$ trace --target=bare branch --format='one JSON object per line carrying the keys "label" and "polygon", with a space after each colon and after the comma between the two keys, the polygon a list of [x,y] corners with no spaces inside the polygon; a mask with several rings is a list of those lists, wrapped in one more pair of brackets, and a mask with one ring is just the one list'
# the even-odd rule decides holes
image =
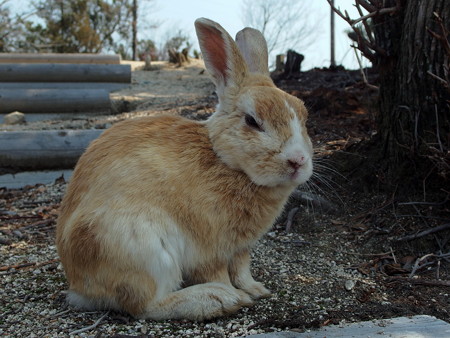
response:
{"label": "bare branch", "polygon": [[449,82],[448,84],[447,80],[443,79],[440,77],[436,75],[430,71],[427,71],[428,76],[429,75],[440,82],[447,88],[449,87]]}
{"label": "bare branch", "polygon": [[346,11],[346,15],[345,15],[337,8],[332,4],[331,0],[327,0],[327,1],[332,9],[333,9],[333,11],[347,22],[350,23],[351,20]]}
{"label": "bare branch", "polygon": [[378,10],[374,12],[372,12],[364,16],[357,19],[351,20],[351,25],[352,27],[358,23],[362,21],[364,21],[370,18],[372,18],[379,15],[383,15],[396,12],[398,10],[397,7],[392,7],[388,8],[383,8]]}
{"label": "bare branch", "polygon": [[243,0],[243,15],[242,20],[245,25],[255,28],[261,31],[265,37],[267,42],[269,53],[276,52],[284,52],[289,49],[305,49],[314,43],[318,29],[307,20],[303,19],[306,16],[311,14],[307,7],[307,1],[303,0],[292,3],[288,0],[263,0],[257,1]]}
{"label": "bare branch", "polygon": [[[327,0],[332,10],[348,23],[354,32],[352,37],[349,35],[353,40],[357,42],[357,48],[361,51],[363,55],[373,63],[376,61],[376,54],[383,56],[387,55],[386,51],[376,44],[375,41],[372,30],[368,22],[368,20],[376,17],[395,13],[400,10],[401,2],[398,0],[395,7],[384,7],[384,3],[376,0],[355,0],[355,5],[359,13],[360,17],[356,19],[351,19],[347,11],[342,12],[341,10],[337,8],[332,4],[331,0]],[[364,30],[357,26],[358,23],[362,23]],[[363,8],[369,13],[364,15],[362,8]]]}
{"label": "bare branch", "polygon": [[373,5],[371,1],[359,0],[355,2],[357,3],[356,4],[364,8],[366,11],[371,12],[376,11],[377,7],[374,5]]}
{"label": "bare branch", "polygon": [[448,224],[446,224],[429,229],[418,233],[417,234],[409,235],[396,239],[396,241],[408,241],[423,237],[430,234],[437,232],[446,230],[450,229],[450,223]]}
{"label": "bare branch", "polygon": [[[366,20],[364,20],[363,23],[365,29],[368,37],[371,43],[375,43],[372,30]],[[356,7],[360,16],[362,16],[364,15],[362,9],[361,10],[361,6],[357,1],[356,3]]]}
{"label": "bare branch", "polygon": [[448,55],[450,55],[450,43],[447,37],[450,33],[446,27],[445,26],[442,19],[439,15],[438,13],[434,12],[433,14],[438,22],[442,32],[442,34],[438,34],[432,31],[427,27],[427,30],[431,35],[442,43],[445,50]]}
{"label": "bare branch", "polygon": [[368,82],[365,72],[364,72],[361,60],[358,54],[356,46],[352,46],[354,50],[360,69],[360,70],[363,80],[367,87],[371,88],[372,89],[379,90],[379,87],[373,85]]}

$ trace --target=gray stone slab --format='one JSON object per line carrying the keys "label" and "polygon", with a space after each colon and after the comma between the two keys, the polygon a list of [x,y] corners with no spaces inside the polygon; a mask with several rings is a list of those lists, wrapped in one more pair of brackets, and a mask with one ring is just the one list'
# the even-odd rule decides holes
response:
{"label": "gray stone slab", "polygon": [[300,333],[294,332],[278,332],[254,335],[250,337],[273,338],[336,338],[340,337],[345,338],[383,337],[396,338],[450,338],[450,324],[434,317],[425,315],[411,317],[403,317],[354,323],[350,324],[336,325],[329,326],[313,331]]}
{"label": "gray stone slab", "polygon": [[61,177],[63,175],[65,180],[68,181],[72,174],[73,170],[57,170],[53,171],[39,171],[23,172],[15,174],[8,174],[0,175],[0,188],[17,189],[22,188],[28,185],[45,184],[49,184],[54,183],[56,179]]}

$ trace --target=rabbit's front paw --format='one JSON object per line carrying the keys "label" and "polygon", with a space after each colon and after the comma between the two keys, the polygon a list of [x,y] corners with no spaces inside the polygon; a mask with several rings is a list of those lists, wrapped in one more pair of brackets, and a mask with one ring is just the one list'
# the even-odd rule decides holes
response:
{"label": "rabbit's front paw", "polygon": [[245,307],[250,307],[254,305],[255,303],[252,296],[248,293],[246,291],[237,289],[237,291],[240,297],[240,304]]}
{"label": "rabbit's front paw", "polygon": [[250,284],[244,286],[246,287],[242,287],[242,290],[249,294],[253,299],[268,298],[271,296],[271,293],[262,283],[254,281]]}

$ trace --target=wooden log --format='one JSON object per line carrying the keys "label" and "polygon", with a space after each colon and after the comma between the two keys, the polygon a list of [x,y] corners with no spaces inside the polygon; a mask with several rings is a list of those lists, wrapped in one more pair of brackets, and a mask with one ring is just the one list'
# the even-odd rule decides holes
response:
{"label": "wooden log", "polygon": [[80,54],[78,53],[65,54],[57,53],[0,53],[0,63],[54,63],[97,64],[120,64],[121,60],[120,55],[95,54],[87,53]]}
{"label": "wooden log", "polygon": [[276,55],[276,71],[282,71],[284,70],[285,62],[285,55],[283,54],[278,54],[280,55]]}
{"label": "wooden log", "polygon": [[97,82],[0,82],[0,90],[5,89],[102,89],[111,92],[117,91],[126,88],[131,85],[127,83],[119,83]]}
{"label": "wooden log", "polygon": [[101,65],[79,64],[26,64],[22,63],[16,64],[0,64],[0,82],[106,82],[127,83],[131,83],[131,65]]}
{"label": "wooden log", "polygon": [[10,89],[0,90],[0,113],[9,113],[15,111],[19,111],[24,113],[55,112],[85,112],[102,110],[106,112],[110,110],[111,105],[108,91],[99,89],[31,89],[18,89],[16,90]]}
{"label": "wooden log", "polygon": [[28,131],[6,132],[0,133],[0,168],[12,170],[39,170],[57,168],[62,169],[73,168],[78,159],[90,143],[104,131],[100,130],[45,130],[43,131]]}
{"label": "wooden log", "polygon": [[301,70],[301,64],[304,59],[304,56],[292,50],[288,50],[287,55],[287,57],[285,65],[284,76],[289,79],[292,75],[298,74]]}

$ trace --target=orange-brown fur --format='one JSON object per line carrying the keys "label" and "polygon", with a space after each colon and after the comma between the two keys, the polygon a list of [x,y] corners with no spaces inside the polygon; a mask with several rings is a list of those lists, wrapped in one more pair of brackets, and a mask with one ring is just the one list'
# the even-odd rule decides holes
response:
{"label": "orange-brown fur", "polygon": [[[85,307],[121,309],[137,317],[205,319],[235,311],[240,307],[252,304],[254,299],[267,296],[270,292],[251,278],[249,249],[270,227],[297,182],[290,178],[289,156],[299,156],[295,147],[284,157],[284,146],[292,141],[300,126],[292,126],[293,115],[297,115],[305,142],[304,156],[310,156],[310,142],[305,129],[306,111],[302,102],[275,88],[266,69],[257,70],[265,63],[260,60],[254,64],[249,60],[243,60],[235,43],[218,24],[203,19],[197,26],[208,69],[212,70],[220,102],[217,112],[207,122],[198,122],[175,116],[137,118],[116,124],[90,145],[78,162],[62,204],[57,227],[57,248],[70,285],[72,303]],[[249,106],[277,141],[265,138],[266,146],[259,145],[260,132],[242,122]],[[260,32],[245,30],[246,41],[261,41]],[[261,179],[265,184],[255,182],[255,177],[266,172],[271,174]],[[249,51],[246,55],[262,55],[262,61],[267,51]],[[247,48],[246,43],[241,41],[239,48]],[[212,40],[204,37],[212,34]],[[254,34],[256,39],[247,39]]]}

